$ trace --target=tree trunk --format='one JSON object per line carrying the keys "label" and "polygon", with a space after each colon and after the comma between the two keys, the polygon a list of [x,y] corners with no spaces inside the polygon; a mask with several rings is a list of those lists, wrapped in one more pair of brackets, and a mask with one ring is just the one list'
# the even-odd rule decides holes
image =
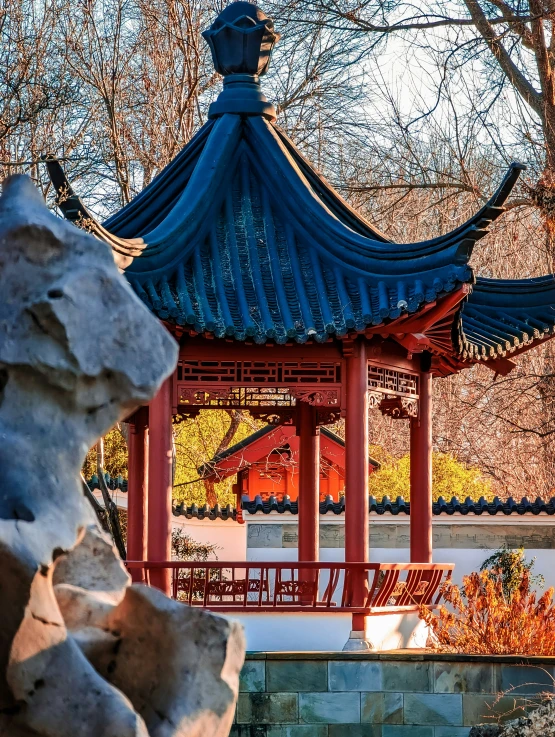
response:
{"label": "tree trunk", "polygon": [[[230,410],[228,413],[231,419],[230,424],[217,449],[214,455],[215,458],[229,447],[235,435],[243,416],[242,410]],[[215,489],[215,481],[213,475],[209,478],[204,479],[204,483],[206,494],[206,500],[208,505],[213,508],[217,503],[217,495]]]}
{"label": "tree trunk", "polygon": [[105,481],[104,470],[104,443],[103,438],[100,438],[97,444],[97,473],[99,486],[101,491],[105,507],[107,520],[112,537],[122,560],[126,560],[126,549],[122,534],[117,505],[113,502]]}

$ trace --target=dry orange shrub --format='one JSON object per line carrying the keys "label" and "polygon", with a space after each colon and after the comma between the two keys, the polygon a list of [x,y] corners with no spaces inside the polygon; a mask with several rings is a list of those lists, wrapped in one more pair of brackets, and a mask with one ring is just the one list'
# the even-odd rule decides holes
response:
{"label": "dry orange shrub", "polygon": [[422,607],[419,615],[429,624],[434,648],[447,652],[459,653],[482,654],[555,655],[555,607],[553,603],[553,588],[548,589],[539,597],[530,587],[530,571],[525,569],[517,586],[509,593],[504,589],[502,572],[499,568],[470,574],[463,579],[462,589],[449,581],[443,587],[444,600],[449,608],[442,604],[437,614]]}

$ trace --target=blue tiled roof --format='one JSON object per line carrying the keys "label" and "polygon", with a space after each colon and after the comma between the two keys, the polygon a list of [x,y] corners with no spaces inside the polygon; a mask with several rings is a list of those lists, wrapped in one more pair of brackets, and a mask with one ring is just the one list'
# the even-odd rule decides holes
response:
{"label": "blue tiled roof", "polygon": [[[538,498],[534,501],[530,501],[527,497],[523,497],[521,501],[516,501],[511,497],[504,502],[497,497],[490,503],[482,496],[477,502],[468,497],[463,501],[454,496],[449,502],[441,497],[433,505],[433,514],[437,516],[442,514],[449,515],[457,514],[468,515],[505,515],[546,514],[551,516],[555,514],[555,497],[547,501]],[[298,503],[285,496],[280,502],[273,496],[268,501],[264,501],[258,496],[253,500],[243,499],[242,509],[250,514],[268,514],[272,512],[298,514]],[[395,501],[384,495],[381,501],[370,495],[369,500],[369,510],[371,514],[410,515],[410,503],[399,496]],[[334,502],[332,497],[328,496],[325,501],[320,502],[320,514],[343,514],[345,510],[345,497],[341,498],[339,502]]]}
{"label": "blue tiled roof", "polygon": [[[93,233],[109,242],[132,287],[155,315],[202,333],[257,342],[323,340],[396,319],[474,280],[468,263],[475,242],[484,236],[490,223],[503,212],[503,205],[523,167],[513,165],[495,195],[471,220],[447,235],[415,244],[394,244],[359,215],[311,167],[281,130],[263,117],[226,114],[207,123],[197,135],[142,193],[102,225],[97,224],[73,193],[60,205],[70,219],[86,218]],[[48,162],[52,178],[59,189],[67,184],[57,162]]]}
{"label": "blue tiled roof", "polygon": [[[315,340],[322,342],[333,336],[340,337],[410,315],[454,290],[474,283],[474,275],[468,264],[474,245],[498,216],[523,167],[514,163],[497,192],[475,216],[447,235],[413,244],[393,243],[356,212],[316,172],[274,122],[276,112],[261,91],[258,77],[266,72],[274,44],[279,38],[271,19],[250,2],[229,3],[203,35],[210,47],[215,67],[224,77],[223,91],[209,109],[209,120],[183,150],[134,200],[102,225],[94,219],[73,191],[55,157],[45,158],[64,215],[111,245],[116,260],[141,299],[160,319],[183,326],[185,331],[259,343]],[[444,358],[448,371],[461,369],[465,363],[501,357],[521,350],[554,332],[555,297],[550,278],[516,282],[479,279],[462,308],[438,326],[436,348]]]}
{"label": "blue tiled roof", "polygon": [[[555,515],[555,497],[548,500],[537,498],[534,502],[524,497],[518,502],[511,497],[505,502],[496,497],[491,503],[482,497],[477,502],[468,497],[463,501],[454,496],[449,502],[441,497],[433,505],[433,516],[445,515],[450,516],[456,514],[477,516],[514,515],[523,516],[544,514],[550,516]],[[173,514],[191,519],[224,520],[237,520],[237,510],[229,505],[225,507],[218,505],[213,507],[181,504],[173,508]],[[268,514],[273,513],[298,515],[298,504],[286,497],[280,502],[274,496],[264,503],[259,495],[253,500],[243,499],[242,510],[250,514]],[[393,500],[386,496],[380,501],[370,495],[369,502],[369,510],[372,515],[410,516],[410,503],[401,497]],[[341,498],[339,502],[334,502],[330,495],[320,503],[320,515],[330,514],[341,515],[345,510],[345,499]]]}
{"label": "blue tiled roof", "polygon": [[478,278],[469,299],[463,305],[459,316],[457,328],[458,352],[464,360],[476,360],[503,357],[509,354],[523,350],[534,342],[551,336],[555,331],[555,279],[552,274],[541,278],[521,280],[501,280]]}
{"label": "blue tiled roof", "polygon": [[182,516],[188,519],[204,519],[213,520],[220,519],[225,520],[237,520],[237,510],[229,504],[223,507],[217,504],[211,508],[208,504],[200,506],[195,504],[188,506],[182,503],[172,508],[173,516]]}

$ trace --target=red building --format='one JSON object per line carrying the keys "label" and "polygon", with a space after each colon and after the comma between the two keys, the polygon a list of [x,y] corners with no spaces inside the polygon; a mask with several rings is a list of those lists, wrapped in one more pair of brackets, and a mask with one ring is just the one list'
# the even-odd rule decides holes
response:
{"label": "red building", "polygon": [[[299,454],[300,440],[293,425],[267,425],[217,456],[205,467],[201,469],[201,476],[219,481],[237,474],[238,480],[236,491],[238,497],[237,509],[241,509],[241,504],[259,497],[263,502],[273,498],[282,503],[285,498],[292,502],[298,501],[300,485],[299,468]],[[322,425],[319,432],[320,455],[319,500],[324,501],[328,498],[335,502],[345,495],[345,442],[338,436]],[[377,462],[369,459],[369,474],[379,466]]]}

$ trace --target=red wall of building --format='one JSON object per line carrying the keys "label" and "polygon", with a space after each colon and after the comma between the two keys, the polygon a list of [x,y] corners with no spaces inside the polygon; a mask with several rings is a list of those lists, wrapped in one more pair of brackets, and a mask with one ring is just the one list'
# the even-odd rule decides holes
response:
{"label": "red wall of building", "polygon": [[[298,476],[298,464],[291,464],[278,453],[272,453],[268,458],[251,466],[246,475],[243,491],[253,500],[258,494],[264,501],[273,495],[280,501],[286,493],[293,501],[297,500],[299,491]],[[322,468],[320,476],[320,499],[324,500],[327,495],[331,495],[336,502],[344,494],[344,475],[342,470],[325,458],[321,458],[321,464]]]}

